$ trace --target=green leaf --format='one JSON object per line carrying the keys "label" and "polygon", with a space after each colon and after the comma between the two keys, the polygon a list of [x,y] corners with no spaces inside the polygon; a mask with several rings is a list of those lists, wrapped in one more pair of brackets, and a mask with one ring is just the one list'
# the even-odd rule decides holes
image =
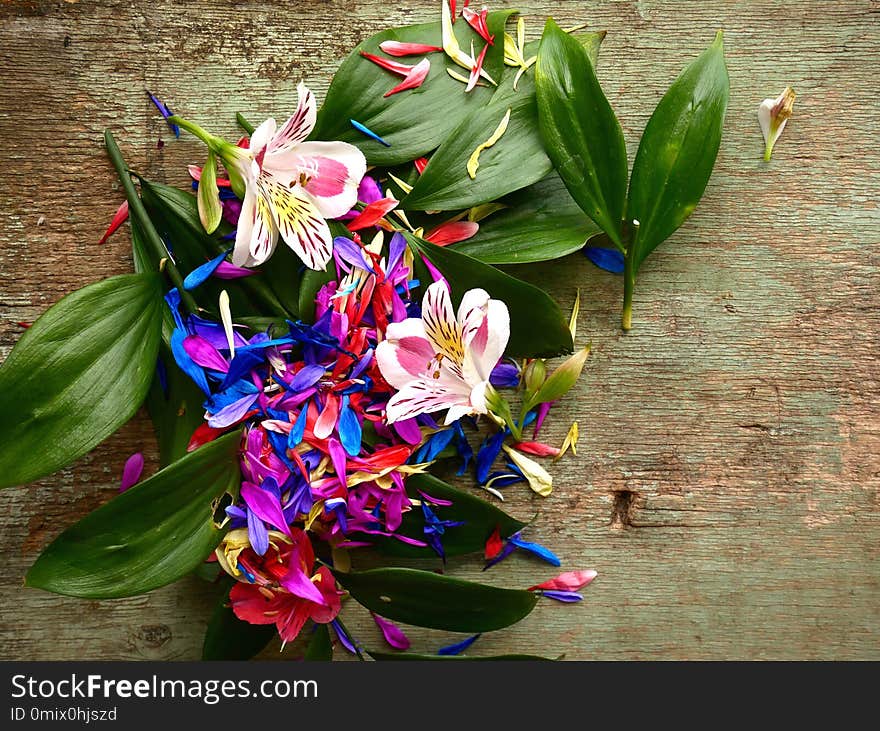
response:
{"label": "green leaf", "polygon": [[229,594],[226,590],[217,603],[209,621],[203,644],[202,659],[208,661],[238,661],[249,660],[262,651],[277,633],[275,624],[263,625],[250,624],[236,617],[229,603]]}
{"label": "green leaf", "polygon": [[[360,50],[382,56],[379,44],[386,40],[441,45],[441,23],[435,22],[386,30],[365,40],[344,60],[334,76],[310,139],[319,140],[340,140],[354,144],[363,151],[369,164],[386,166],[410,162],[438,147],[453,129],[475,108],[485,105],[494,93],[494,87],[478,87],[466,94],[465,86],[448,75],[447,68],[467,74],[466,70],[456,65],[442,52],[428,54],[432,69],[421,87],[386,97],[382,96],[401,80],[360,55]],[[501,80],[503,69],[503,33],[507,18],[513,11],[505,10],[488,14],[488,30],[500,41],[489,47],[483,67],[497,82]],[[456,22],[453,28],[462,48],[469,52],[472,39],[477,53],[485,43],[465,22]],[[350,118],[360,122],[387,141],[391,147],[386,147],[355,130],[350,123]]]}
{"label": "green leaf", "polygon": [[304,657],[305,661],[332,661],[333,649],[328,626],[327,624],[316,624],[314,626],[313,634],[306,649]]}
{"label": "green leaf", "polygon": [[409,652],[401,652],[395,653],[366,650],[367,654],[376,661],[495,661],[553,661],[553,658],[524,654],[510,654],[491,656],[439,655],[422,654]]}
{"label": "green leaf", "polygon": [[529,614],[540,598],[530,591],[502,589],[436,574],[432,572],[405,568],[385,568],[358,572],[345,573],[334,571],[334,576],[358,603],[388,619],[423,627],[469,633],[492,631],[514,624]]}
{"label": "green leaf", "polygon": [[154,374],[161,327],[162,294],[159,273],[122,275],[106,279],[72,293],[51,307],[24,333],[0,369],[0,414],[5,414],[0,426],[0,487],[24,484],[54,472],[84,455],[129,420],[143,402]]}
{"label": "green leaf", "polygon": [[558,175],[554,173],[538,183],[501,199],[506,208],[481,221],[479,230],[475,236],[454,246],[454,250],[490,264],[522,264],[556,259],[580,250],[591,238],[600,234],[602,230],[585,215],[571,197]]}
{"label": "green leaf", "polygon": [[[414,210],[452,210],[466,208],[493,200],[539,181],[552,170],[552,164],[546,155],[539,131],[535,87],[531,73],[526,73],[513,88],[517,69],[508,69],[502,83],[487,105],[473,111],[451,133],[430,159],[430,163],[401,204],[403,208]],[[467,163],[475,148],[493,134],[509,108],[511,113],[507,129],[499,141],[481,153],[475,178],[471,179],[467,172]],[[587,33],[576,37],[595,63],[604,33]],[[525,56],[530,57],[537,52],[538,42],[527,45]]]}
{"label": "green leaf", "polygon": [[722,128],[729,97],[729,78],[724,58],[722,34],[719,30],[714,42],[693,62],[681,74],[665,94],[648,122],[635,159],[629,194],[628,218],[640,221],[633,238],[634,272],[655,247],[671,235],[691,214],[702,196],[712,172],[722,135]]}
{"label": "green leaf", "polygon": [[453,300],[457,303],[465,292],[474,288],[483,288],[494,298],[505,301],[510,314],[510,338],[506,353],[513,357],[550,357],[572,351],[572,339],[568,321],[554,300],[541,289],[506,274],[491,266],[450,248],[439,247],[409,234],[405,234],[410,245],[419,253],[425,256],[448,280],[452,289]]}
{"label": "green leaf", "polygon": [[571,195],[585,213],[604,230],[615,245],[623,249],[620,230],[624,211],[627,182],[627,161],[625,144],[619,123],[601,89],[588,54],[579,42],[560,29],[552,19],[548,19],[543,34],[536,67],[535,79],[540,132],[548,155]]}
{"label": "green leaf", "polygon": [[26,585],[60,594],[92,599],[114,598],[142,594],[175,581],[196,568],[218,544],[225,531],[214,523],[215,503],[226,494],[237,496],[240,480],[238,452],[241,435],[235,431],[198,449],[111,500],[66,530],[45,549],[27,574]]}
{"label": "green leaf", "polygon": [[[483,551],[487,539],[497,526],[501,536],[506,538],[522,529],[526,524],[513,518],[490,503],[462,490],[453,487],[429,474],[415,474],[408,477],[405,483],[408,495],[416,499],[422,499],[419,491],[440,499],[452,501],[453,505],[434,508],[440,518],[445,520],[464,521],[464,525],[448,528],[442,539],[446,556],[454,556]],[[389,537],[370,535],[363,538],[370,541],[380,553],[391,556],[417,558],[437,558],[437,554],[429,547],[414,546]],[[397,533],[412,538],[424,540],[424,515],[419,507],[404,514],[402,523]]]}

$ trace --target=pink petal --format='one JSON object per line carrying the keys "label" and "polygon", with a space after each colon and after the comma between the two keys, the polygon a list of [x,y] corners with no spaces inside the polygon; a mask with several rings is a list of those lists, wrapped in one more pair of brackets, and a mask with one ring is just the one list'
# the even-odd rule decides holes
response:
{"label": "pink petal", "polygon": [[521,442],[514,444],[514,448],[526,453],[538,456],[557,456],[560,450],[558,448],[539,442],[532,441],[530,442]]}
{"label": "pink petal", "polygon": [[343,486],[347,487],[346,472],[347,474],[346,463],[346,453],[340,442],[334,438],[328,439],[328,450],[334,469],[339,480]]}
{"label": "pink petal", "polygon": [[336,427],[339,413],[339,402],[337,397],[332,395],[328,395],[326,405],[316,421],[313,430],[314,436],[319,439],[327,439],[333,432]]}
{"label": "pink petal", "polygon": [[[191,177],[196,181],[200,181],[202,172],[202,167],[194,165],[189,165],[187,169]],[[231,187],[231,183],[229,179],[217,178],[216,183],[219,187],[223,187],[227,188]]]}
{"label": "pink petal", "polygon": [[415,65],[402,82],[384,94],[383,97],[388,97],[399,92],[420,87],[430,71],[430,61],[426,58]]}
{"label": "pink petal", "polygon": [[110,224],[102,237],[99,241],[99,245],[105,243],[109,238],[127,219],[129,215],[129,205],[127,199],[118,208]]}
{"label": "pink petal", "polygon": [[321,605],[325,604],[326,600],[318,588],[302,570],[299,565],[299,557],[294,554],[291,558],[291,563],[289,572],[281,581],[282,586],[289,592],[294,595]]}
{"label": "pink petal", "polygon": [[598,575],[595,570],[580,570],[578,571],[565,572],[554,578],[529,588],[530,591],[544,589],[549,590],[576,591],[590,584]]}
{"label": "pink petal", "polygon": [[481,75],[484,61],[489,45],[487,42],[484,46],[477,58],[474,66],[471,72],[465,91],[468,92],[472,91],[476,86]]}
{"label": "pink petal", "polygon": [[471,27],[489,44],[493,44],[494,36],[490,35],[487,26],[487,21],[488,9],[484,8],[479,12],[473,10],[465,6],[462,11],[462,16]]}
{"label": "pink petal", "polygon": [[371,613],[375,622],[382,633],[385,640],[391,647],[401,650],[407,650],[410,646],[410,641],[402,630],[392,622],[374,613]]}
{"label": "pink petal", "polygon": [[380,43],[380,49],[387,54],[392,56],[399,57],[414,55],[421,55],[427,53],[439,52],[443,50],[442,47],[424,44],[393,41],[390,40]]}
{"label": "pink petal", "polygon": [[433,229],[425,236],[425,240],[429,241],[439,246],[444,246],[460,242],[475,236],[479,229],[479,223],[468,221],[455,221],[445,223]]}
{"label": "pink petal", "polygon": [[124,466],[119,489],[120,492],[124,492],[139,481],[144,467],[144,458],[142,453],[136,452],[127,459]]}

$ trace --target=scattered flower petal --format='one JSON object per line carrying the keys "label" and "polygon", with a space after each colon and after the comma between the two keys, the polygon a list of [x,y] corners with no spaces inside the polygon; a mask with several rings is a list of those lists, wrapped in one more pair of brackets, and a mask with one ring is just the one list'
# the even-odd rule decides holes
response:
{"label": "scattered flower petal", "polygon": [[508,108],[507,112],[491,136],[484,142],[477,146],[469,158],[466,166],[468,174],[471,179],[475,179],[478,168],[480,164],[479,159],[482,152],[486,149],[491,147],[499,141],[506,131],[508,126],[512,110]]}

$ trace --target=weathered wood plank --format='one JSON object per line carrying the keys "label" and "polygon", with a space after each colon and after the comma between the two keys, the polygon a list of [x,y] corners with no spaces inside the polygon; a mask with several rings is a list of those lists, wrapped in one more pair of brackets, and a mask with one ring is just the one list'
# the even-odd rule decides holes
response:
{"label": "weathered wood plank", "polygon": [[[608,31],[599,74],[621,119],[631,155],[653,106],[681,67],[724,27],[732,84],[730,111],[716,173],[696,215],[644,266],[636,296],[634,332],[624,337],[617,328],[621,282],[577,257],[524,272],[569,306],[578,287],[584,296],[579,329],[595,348],[578,394],[559,409],[546,435],[557,442],[577,417],[583,434],[579,456],[556,466],[557,488],[547,502],[514,490],[507,506],[519,516],[540,512],[531,535],[560,551],[567,567],[595,567],[601,573],[581,606],[542,605],[523,625],[481,639],[480,651],[566,652],[569,658],[880,658],[880,395],[878,270],[880,161],[872,142],[877,133],[876,66],[878,4],[868,0],[777,2],[516,2],[532,17],[552,13],[564,25],[586,22]],[[231,135],[239,109],[255,119],[290,109],[300,77],[322,93],[337,60],[362,37],[387,25],[431,19],[437,3],[278,3],[165,2],[9,2],[0,7],[0,211],[0,357],[21,334],[16,321],[31,321],[67,291],[129,268],[128,241],[121,234],[100,249],[95,244],[121,198],[99,141],[104,127],[113,128],[132,164],[152,177],[184,185],[186,164],[201,154],[193,140],[174,141],[147,102],[144,87],[156,90],[175,109]],[[148,421],[141,417],[74,467],[33,486],[8,490],[0,530],[4,552],[0,654],[5,658],[196,658],[212,593],[193,578],[145,597],[104,603],[80,602],[21,588],[21,578],[41,547],[65,526],[112,495],[126,455],[144,448],[156,466]],[[789,83],[799,92],[795,113],[770,165],[762,164],[756,105]],[[526,559],[513,559],[483,575],[473,561],[450,562],[455,575],[526,587],[553,571]],[[418,649],[429,650],[450,639],[438,632],[412,632]],[[365,640],[378,641],[363,613],[352,623]]]}

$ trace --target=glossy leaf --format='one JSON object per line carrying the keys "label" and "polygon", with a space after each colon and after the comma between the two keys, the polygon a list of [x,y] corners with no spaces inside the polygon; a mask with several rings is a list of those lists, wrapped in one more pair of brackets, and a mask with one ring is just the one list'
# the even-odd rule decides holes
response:
{"label": "glossy leaf", "polygon": [[376,661],[493,661],[553,661],[553,658],[524,654],[511,654],[491,656],[443,655],[435,655],[406,652],[400,652],[396,653],[366,650],[367,654]]}
{"label": "glossy leaf", "polygon": [[511,333],[506,353],[513,357],[548,357],[571,352],[573,346],[568,321],[555,301],[541,289],[513,277],[489,265],[450,248],[441,248],[407,233],[407,240],[413,248],[427,258],[447,279],[451,285],[453,300],[457,303],[465,292],[474,288],[483,288],[494,298],[504,301],[510,313]]}
{"label": "glossy leaf", "polygon": [[[448,76],[447,69],[468,73],[442,53],[430,53],[431,71],[421,87],[387,97],[382,96],[400,80],[361,56],[361,51],[383,56],[378,44],[386,40],[441,45],[441,23],[435,22],[386,30],[365,40],[344,60],[334,76],[311,138],[317,140],[340,140],[359,146],[371,165],[393,165],[411,161],[437,148],[454,128],[475,108],[485,105],[495,90],[491,87],[478,87],[466,94],[465,85]],[[483,67],[497,82],[501,79],[503,68],[503,43],[498,42],[488,48]],[[462,49],[469,51],[472,39],[477,54],[485,42],[465,23],[459,22],[453,26]],[[501,39],[506,20],[512,10],[489,13],[487,22],[490,33]],[[355,119],[391,144],[387,148],[353,128],[349,119]]]}
{"label": "glossy leaf", "polygon": [[536,67],[535,78],[540,133],[548,156],[574,199],[585,213],[601,227],[619,248],[623,248],[620,231],[624,211],[627,183],[627,161],[625,144],[620,126],[599,84],[589,55],[579,42],[560,29],[552,19],[548,19],[543,34]]}
{"label": "glossy leaf", "polygon": [[405,568],[384,568],[358,572],[345,573],[334,571],[337,580],[358,603],[388,619],[422,627],[469,633],[497,630],[516,623],[531,612],[540,597],[532,592],[498,588],[436,574],[432,572]]}
{"label": "glossy leaf", "polygon": [[304,657],[305,661],[332,661],[333,649],[328,624],[316,624],[314,626],[313,632],[306,649]]}
{"label": "glossy leaf", "polygon": [[[546,153],[538,128],[538,114],[532,73],[524,74],[514,90],[515,69],[508,69],[502,83],[487,105],[471,112],[449,135],[437,151],[432,154],[429,164],[401,205],[410,210],[451,210],[467,208],[496,199],[542,180],[553,168]],[[476,147],[490,137],[509,108],[511,114],[507,129],[499,141],[481,153],[479,168],[473,180],[467,174],[467,161]],[[604,33],[588,33],[575,36],[595,64]],[[537,41],[526,47],[526,58],[534,55],[539,48]]]}
{"label": "glossy leaf", "polygon": [[200,448],[111,500],[66,530],[45,549],[27,574],[26,585],[60,594],[93,599],[114,598],[142,594],[175,581],[196,568],[216,546],[224,533],[214,522],[215,503],[226,494],[237,496],[240,480],[238,451],[241,435],[236,431]]}
{"label": "glossy leaf", "polygon": [[153,375],[160,335],[162,298],[159,273],[122,275],[106,279],[72,293],[51,307],[24,333],[0,369],[0,456],[0,487],[24,484],[62,468],[87,453],[131,418],[143,402]]}
{"label": "glossy leaf", "polygon": [[248,660],[260,653],[276,635],[277,631],[274,624],[264,625],[251,624],[237,618],[229,604],[229,592],[224,592],[211,615],[203,642],[202,659],[209,661],[239,661]]}
{"label": "glossy leaf", "polygon": [[601,229],[585,215],[571,197],[558,175],[554,173],[543,180],[502,199],[505,208],[480,221],[480,228],[476,235],[464,242],[454,245],[454,250],[490,264],[513,264],[539,262],[559,258],[580,250],[588,240],[602,233]]}
{"label": "glossy leaf", "polygon": [[[513,518],[490,503],[462,490],[453,487],[429,474],[415,474],[406,479],[407,492],[414,499],[423,500],[420,490],[432,497],[451,501],[453,505],[433,507],[439,518],[445,520],[464,521],[464,525],[448,528],[442,538],[443,547],[447,557],[483,551],[486,541],[494,529],[498,526],[501,536],[505,538],[525,527],[524,523]],[[379,552],[385,555],[416,558],[437,558],[437,554],[429,547],[414,546],[389,537],[366,535],[361,539],[371,541]],[[415,508],[405,514],[398,534],[424,541],[424,517],[420,508]],[[352,540],[359,540],[358,535],[352,535]]]}
{"label": "glossy leaf", "polygon": [[687,67],[668,90],[654,112],[645,129],[634,164],[629,196],[628,218],[639,221],[637,232],[633,234],[634,266],[635,271],[654,248],[673,233],[690,215],[702,196],[711,174],[720,144],[724,118],[729,97],[729,78],[724,58],[722,35],[719,31],[713,44]]}

